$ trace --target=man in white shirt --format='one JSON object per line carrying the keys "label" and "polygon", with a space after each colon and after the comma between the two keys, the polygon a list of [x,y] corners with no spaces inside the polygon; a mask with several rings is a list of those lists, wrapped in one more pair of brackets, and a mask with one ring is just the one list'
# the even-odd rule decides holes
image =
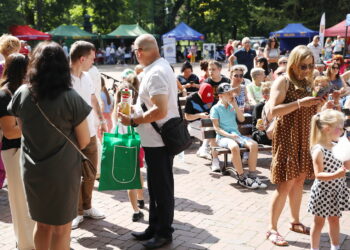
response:
{"label": "man in white shirt", "polygon": [[[135,54],[140,64],[144,66],[144,75],[140,85],[139,94],[135,109],[136,113],[132,118],[121,113],[118,113],[122,123],[126,125],[136,126],[141,138],[141,143],[145,153],[145,158],[147,165],[147,177],[150,199],[149,226],[144,232],[131,234],[138,240],[149,240],[143,245],[148,249],[153,249],[161,247],[171,242],[173,230],[172,225],[174,213],[174,183],[172,169],[174,156],[169,153],[166,148],[161,137],[152,126],[150,122],[156,122],[160,128],[165,122],[174,117],[179,117],[177,102],[177,86],[175,76],[168,62],[160,57],[159,50],[156,40],[152,35],[141,35],[135,41]],[[148,110],[143,112],[141,106],[143,102]]]}
{"label": "man in white shirt", "polygon": [[320,43],[319,45],[320,37],[317,35],[313,37],[313,41],[306,46],[309,48],[310,48],[313,54],[314,58],[314,63],[317,64],[321,63],[320,56],[321,52],[322,54],[322,49]]}
{"label": "man in white shirt", "polygon": [[[91,67],[94,61],[95,55],[95,48],[93,44],[83,41],[77,41],[71,46],[70,55],[70,61],[72,80],[72,86],[93,109],[96,113],[100,121],[101,129],[102,132],[107,131],[105,122],[97,99],[95,95],[95,87],[88,72],[87,72]],[[95,219],[103,219],[105,216],[96,209],[91,206],[92,195],[95,179],[89,180],[83,178],[80,191],[79,197],[78,216],[72,221],[72,229],[77,228],[82,221],[84,217],[89,217]],[[82,151],[93,164],[97,168],[98,155],[96,137],[96,130],[93,111],[91,111],[87,119],[88,121],[90,136],[90,144],[84,149]]]}
{"label": "man in white shirt", "polygon": [[332,45],[333,49],[333,53],[336,54],[342,54],[343,50],[345,44],[343,38],[342,40],[340,35],[338,35],[336,40],[334,41]]}
{"label": "man in white shirt", "polygon": [[[102,106],[101,93],[101,75],[97,67],[93,65],[92,66],[88,71],[88,72],[90,76],[95,90],[94,92],[100,106],[101,108]],[[99,179],[100,175],[101,152],[101,140],[102,136],[103,135],[99,134],[97,139],[98,155],[97,172],[96,179]],[[94,114],[95,126],[97,133],[100,125],[100,120],[97,114],[94,111]],[[111,131],[107,131],[105,132],[109,132]]]}

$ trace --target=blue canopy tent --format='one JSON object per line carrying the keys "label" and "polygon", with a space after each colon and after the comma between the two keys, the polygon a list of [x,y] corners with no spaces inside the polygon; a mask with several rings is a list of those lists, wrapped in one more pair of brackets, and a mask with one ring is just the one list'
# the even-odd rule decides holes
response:
{"label": "blue canopy tent", "polygon": [[317,35],[320,33],[319,32],[311,30],[305,27],[303,24],[299,23],[291,23],[293,24],[289,24],[281,30],[273,32],[270,33],[270,36],[274,36],[278,38],[280,42],[280,49],[283,50],[291,50],[298,45],[305,45],[312,41],[313,36]]}
{"label": "blue canopy tent", "polygon": [[178,41],[179,40],[186,40],[193,41],[204,40],[204,35],[198,32],[190,27],[186,24],[182,22],[179,24],[172,30],[162,36],[163,40],[165,38],[174,38]]}

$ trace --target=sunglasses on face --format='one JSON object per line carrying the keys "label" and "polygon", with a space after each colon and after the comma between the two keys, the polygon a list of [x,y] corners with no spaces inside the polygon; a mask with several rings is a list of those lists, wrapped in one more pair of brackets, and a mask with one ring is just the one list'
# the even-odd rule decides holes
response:
{"label": "sunglasses on face", "polygon": [[306,65],[301,65],[300,68],[302,71],[306,71],[307,69],[312,70],[313,70],[315,65],[313,64],[306,64],[308,65],[304,64]]}
{"label": "sunglasses on face", "polygon": [[243,74],[235,74],[234,77],[237,78],[243,78]]}
{"label": "sunglasses on face", "polygon": [[336,69],[339,70],[339,67],[335,66],[332,66],[332,69]]}

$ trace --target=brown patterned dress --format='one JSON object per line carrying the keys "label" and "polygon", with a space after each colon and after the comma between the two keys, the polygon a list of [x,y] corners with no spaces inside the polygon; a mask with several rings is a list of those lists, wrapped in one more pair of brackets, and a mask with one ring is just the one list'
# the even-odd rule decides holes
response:
{"label": "brown patterned dress", "polygon": [[[309,139],[311,120],[312,116],[317,113],[317,105],[310,107],[302,107],[286,115],[277,118],[276,123],[274,128],[271,171],[271,176],[270,178],[272,183],[277,184],[296,178],[302,173],[307,173],[307,179],[313,178],[313,171],[312,160],[309,147]],[[311,95],[311,91],[296,89],[294,84],[289,81],[289,85],[284,102],[282,103],[286,104]]]}

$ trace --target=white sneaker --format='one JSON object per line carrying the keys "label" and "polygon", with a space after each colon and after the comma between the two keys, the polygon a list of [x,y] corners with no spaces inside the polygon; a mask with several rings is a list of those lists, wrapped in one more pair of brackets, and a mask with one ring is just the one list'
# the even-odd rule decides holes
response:
{"label": "white sneaker", "polygon": [[220,172],[220,163],[218,158],[214,158],[212,162],[211,168],[212,172]]}
{"label": "white sneaker", "polygon": [[210,148],[208,148],[200,147],[198,151],[197,152],[197,156],[201,158],[210,159],[212,158],[210,152]]}
{"label": "white sneaker", "polygon": [[83,222],[84,219],[82,215],[78,215],[72,222],[71,229],[73,230],[78,228],[79,224]]}
{"label": "white sneaker", "polygon": [[258,188],[263,189],[267,188],[267,185],[265,183],[261,182],[261,179],[260,181],[259,177],[254,178],[256,179],[252,179],[259,185]]}
{"label": "white sneaker", "polygon": [[251,189],[255,189],[259,187],[258,183],[257,183],[252,179],[248,177],[243,178],[245,179],[238,179],[238,184],[244,187]]}
{"label": "white sneaker", "polygon": [[83,211],[84,217],[88,217],[94,219],[101,219],[105,218],[105,215],[96,209],[95,208],[91,208],[87,210],[85,210]]}
{"label": "white sneaker", "polygon": [[244,152],[243,155],[242,160],[242,164],[248,164],[248,160],[249,154],[248,152]]}

